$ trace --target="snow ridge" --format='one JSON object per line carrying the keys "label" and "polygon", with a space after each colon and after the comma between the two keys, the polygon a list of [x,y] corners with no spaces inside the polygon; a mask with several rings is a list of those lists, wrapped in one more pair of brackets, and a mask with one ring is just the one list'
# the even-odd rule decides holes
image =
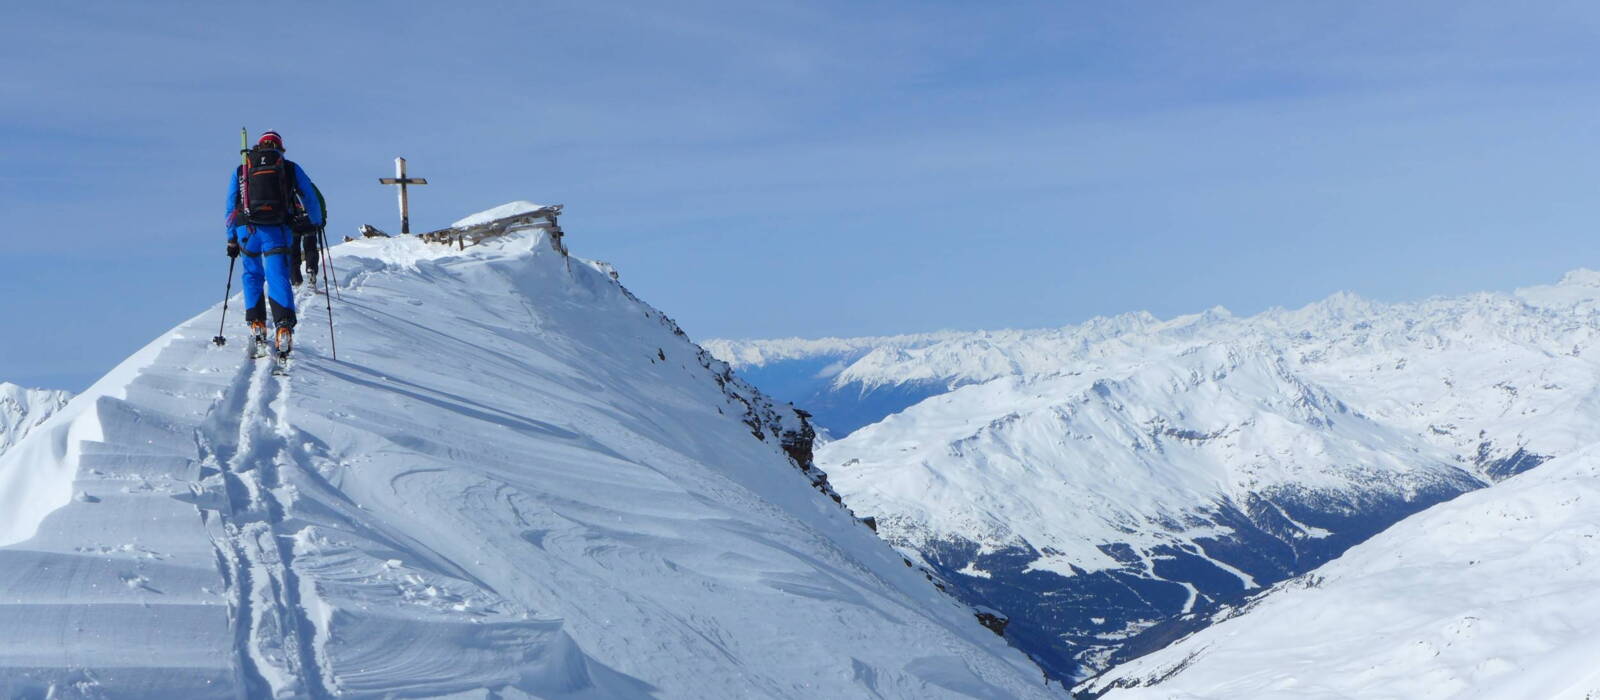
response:
{"label": "snow ridge", "polygon": [[900,349],[922,347],[941,341],[959,338],[964,334],[952,331],[938,333],[846,338],[831,337],[814,339],[794,338],[766,340],[738,340],[714,339],[703,342],[702,346],[716,357],[731,364],[737,369],[756,367],[786,360],[810,358],[821,355],[858,356],[877,349]]}
{"label": "snow ridge", "polygon": [[333,248],[343,283],[338,362],[329,357],[316,306],[306,304],[291,377],[275,377],[234,349],[210,346],[220,308],[213,308],[164,335],[0,457],[0,484],[17,503],[0,532],[0,696],[226,697],[465,696],[580,698],[769,697],[1059,697],[1033,666],[837,504],[824,474],[811,465],[805,416],[754,391],[594,264],[569,264],[543,233],[527,231],[459,251],[409,238],[357,240]]}

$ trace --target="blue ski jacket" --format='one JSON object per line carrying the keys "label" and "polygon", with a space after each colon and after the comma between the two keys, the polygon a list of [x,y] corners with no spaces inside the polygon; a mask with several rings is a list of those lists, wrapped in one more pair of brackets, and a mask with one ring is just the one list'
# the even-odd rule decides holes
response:
{"label": "blue ski jacket", "polygon": [[[287,166],[294,174],[298,197],[304,207],[311,222],[318,226],[322,226],[326,220],[323,204],[312,181],[301,166],[285,159]],[[236,166],[230,178],[230,186],[227,204],[225,223],[229,240],[239,240],[241,231],[247,229],[247,222],[236,219],[240,195],[239,170],[240,166]],[[257,226],[258,230],[267,227]]]}

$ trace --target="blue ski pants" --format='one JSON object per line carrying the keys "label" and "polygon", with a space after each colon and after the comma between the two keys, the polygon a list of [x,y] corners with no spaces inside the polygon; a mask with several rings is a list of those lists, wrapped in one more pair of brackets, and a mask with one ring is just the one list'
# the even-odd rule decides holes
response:
{"label": "blue ski pants", "polygon": [[[246,322],[266,322],[268,305],[271,306],[272,326],[293,328],[297,322],[290,273],[290,254],[295,241],[291,229],[285,225],[255,225],[252,229],[238,226],[234,231],[241,248],[243,274],[242,279]],[[263,299],[263,282],[267,290]]]}

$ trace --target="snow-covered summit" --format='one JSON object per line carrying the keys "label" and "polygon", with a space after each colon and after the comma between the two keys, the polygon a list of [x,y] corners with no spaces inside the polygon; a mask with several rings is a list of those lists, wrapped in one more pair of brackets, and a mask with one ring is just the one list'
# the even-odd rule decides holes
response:
{"label": "snow-covered summit", "polygon": [[1164,321],[1144,311],[1094,319],[1075,325],[1047,329],[953,332],[883,337],[708,341],[703,345],[716,356],[744,371],[772,370],[783,363],[826,357],[841,362],[834,372],[814,378],[825,381],[825,391],[870,391],[876,387],[930,381],[952,388],[1005,376],[1050,373],[1068,364],[1118,352],[1118,347],[1156,342],[1225,340],[1246,335],[1281,338],[1277,345],[1315,337],[1352,336],[1375,342],[1368,349],[1396,349],[1420,336],[1483,331],[1480,335],[1505,336],[1501,321],[1526,329],[1531,323],[1548,329],[1550,311],[1589,313],[1600,300],[1600,272],[1580,268],[1566,274],[1558,284],[1523,288],[1511,294],[1486,293],[1388,304],[1371,300],[1343,291],[1299,309],[1273,309],[1251,317],[1237,317],[1221,306]]}
{"label": "snow-covered summit", "polygon": [[[1435,412],[1435,400],[1447,400],[1451,411],[1467,411],[1465,404],[1481,399],[1492,407],[1515,395],[1498,378],[1486,384],[1468,379],[1480,396],[1467,397],[1458,373],[1500,365],[1508,375],[1526,375],[1526,366],[1580,368],[1591,364],[1600,304],[1600,272],[1575,269],[1558,284],[1517,289],[1513,294],[1487,293],[1385,304],[1342,292],[1299,309],[1273,309],[1251,317],[1236,317],[1220,308],[1163,321],[1141,311],[1054,329],[969,332],[873,339],[712,341],[705,347],[757,377],[781,364],[826,354],[836,362],[832,372],[814,377],[823,393],[866,393],[883,388],[910,385],[933,387],[922,398],[1005,377],[1051,376],[1065,372],[1089,372],[1131,358],[1147,363],[1215,344],[1254,348],[1284,359],[1292,370],[1319,381],[1356,382],[1355,392],[1373,397],[1375,411],[1388,412],[1420,432],[1438,434],[1452,418]],[[1522,444],[1544,455],[1568,451],[1588,443],[1569,434],[1552,413],[1531,407],[1508,418],[1519,428],[1497,442],[1503,445]],[[1592,385],[1580,371],[1567,384],[1522,376],[1522,384],[1539,381],[1543,391],[1569,397],[1584,395]],[[1412,403],[1420,402],[1425,410],[1415,416],[1395,404],[1391,388],[1421,392]],[[1463,434],[1451,449],[1474,451],[1477,443]],[[1400,387],[1390,387],[1391,378],[1408,378]],[[1549,428],[1526,433],[1531,423]],[[847,361],[837,360],[844,348],[851,353]]]}
{"label": "snow-covered summit", "polygon": [[1560,286],[1600,288],[1600,271],[1582,268],[1567,272],[1559,283]]}
{"label": "snow-covered summit", "polygon": [[0,696],[669,698],[688,697],[1053,697],[1035,669],[829,497],[826,482],[807,462],[810,444],[801,416],[748,386],[595,266],[561,256],[541,231],[504,236],[461,251],[407,237],[349,242],[332,249],[342,282],[337,360],[332,358],[320,304],[304,304],[292,376],[276,377],[234,345],[210,345],[220,310],[214,307],[156,339],[0,458]]}
{"label": "snow-covered summit", "polygon": [[702,342],[702,346],[714,355],[738,368],[757,367],[780,361],[831,355],[843,356],[855,353],[865,353],[876,349],[921,347],[943,340],[961,337],[959,332],[948,331],[937,333],[868,337],[841,338],[833,337],[810,339],[796,337],[792,338],[754,341],[714,339]]}
{"label": "snow-covered summit", "polygon": [[31,430],[42,423],[68,402],[72,396],[71,391],[31,389],[7,382],[0,381],[0,454],[2,454]]}
{"label": "snow-covered summit", "polygon": [[452,228],[463,228],[490,222],[495,220],[534,212],[547,208],[547,205],[537,204],[523,200],[518,200],[478,212],[458,220],[452,224]]}
{"label": "snow-covered summit", "polygon": [[1532,306],[1557,310],[1573,310],[1586,313],[1595,309],[1600,302],[1600,272],[1586,269],[1579,269],[1567,273],[1558,284],[1529,287],[1518,289],[1515,294],[1517,298]]}

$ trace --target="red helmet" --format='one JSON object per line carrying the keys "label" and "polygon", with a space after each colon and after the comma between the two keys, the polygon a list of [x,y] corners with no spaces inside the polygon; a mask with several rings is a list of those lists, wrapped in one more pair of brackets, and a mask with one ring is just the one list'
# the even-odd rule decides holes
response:
{"label": "red helmet", "polygon": [[258,147],[266,146],[270,146],[275,149],[281,151],[285,150],[281,137],[277,132],[269,130],[263,133],[258,140]]}

